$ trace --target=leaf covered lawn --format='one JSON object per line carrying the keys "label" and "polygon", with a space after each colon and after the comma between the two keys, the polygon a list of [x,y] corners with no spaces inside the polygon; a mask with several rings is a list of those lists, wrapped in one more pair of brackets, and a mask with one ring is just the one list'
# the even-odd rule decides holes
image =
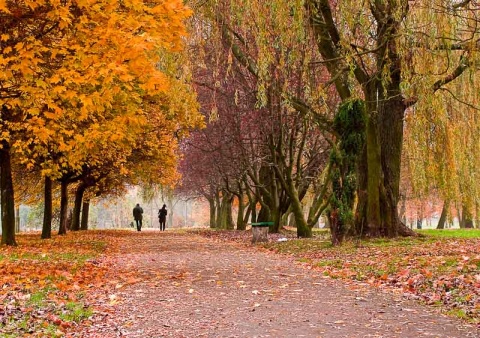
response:
{"label": "leaf covered lawn", "polygon": [[[104,294],[114,287],[106,277],[108,270],[108,257],[104,255],[110,251],[117,251],[119,239],[130,233],[119,231],[72,232],[62,236],[56,236],[48,240],[40,240],[40,234],[17,235],[19,247],[0,246],[0,337],[15,337],[29,335],[35,337],[54,337],[63,336],[74,329],[82,321],[86,321],[92,314],[91,300],[95,299],[99,293]],[[118,278],[128,280],[129,274]]]}
{"label": "leaf covered lawn", "polygon": [[[348,242],[340,247],[332,247],[326,233],[321,233],[312,239],[294,239],[291,233],[269,235],[270,242],[261,247],[277,253],[294,256],[310,269],[315,269],[328,276],[349,281],[354,281],[393,291],[402,293],[407,297],[424,301],[428,305],[438,306],[445,312],[480,325],[480,240],[477,233],[466,234],[462,232],[431,232],[420,238],[408,238],[392,240],[384,239]],[[234,231],[208,231],[200,233],[213,239],[240,242],[247,244],[251,242],[251,233]],[[289,240],[281,242],[277,240],[284,237]]]}

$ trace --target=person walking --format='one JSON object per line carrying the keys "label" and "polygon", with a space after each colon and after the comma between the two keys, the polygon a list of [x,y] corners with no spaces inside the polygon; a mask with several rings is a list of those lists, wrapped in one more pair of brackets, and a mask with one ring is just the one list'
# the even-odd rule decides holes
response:
{"label": "person walking", "polygon": [[162,208],[159,210],[158,215],[160,226],[160,231],[165,231],[165,227],[166,221],[167,211],[165,203]]}
{"label": "person walking", "polygon": [[135,207],[133,209],[133,216],[136,223],[137,231],[141,231],[143,215],[143,210],[138,203],[137,203]]}

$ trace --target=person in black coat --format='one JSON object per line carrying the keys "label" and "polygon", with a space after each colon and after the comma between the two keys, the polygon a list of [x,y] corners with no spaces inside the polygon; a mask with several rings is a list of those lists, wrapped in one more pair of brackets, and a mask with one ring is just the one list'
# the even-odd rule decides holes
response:
{"label": "person in black coat", "polygon": [[143,215],[143,210],[138,203],[137,204],[133,209],[133,216],[136,223],[137,231],[141,231]]}
{"label": "person in black coat", "polygon": [[159,210],[158,215],[160,226],[160,231],[165,231],[165,227],[166,221],[167,211],[165,203],[162,208]]}

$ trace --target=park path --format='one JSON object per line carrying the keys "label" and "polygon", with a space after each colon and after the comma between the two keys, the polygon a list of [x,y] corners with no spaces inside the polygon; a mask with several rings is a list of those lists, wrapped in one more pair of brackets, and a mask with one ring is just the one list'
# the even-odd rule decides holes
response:
{"label": "park path", "polygon": [[145,279],[136,284],[120,288],[116,294],[110,296],[117,304],[112,311],[96,313],[93,319],[94,325],[84,328],[79,336],[87,337],[326,337],[480,337],[476,328],[437,313],[433,309],[405,299],[400,295],[391,295],[364,285],[346,284],[340,281],[328,279],[285,256],[281,256],[233,243],[218,242],[192,234],[168,232],[132,234],[131,243],[114,261],[114,268],[120,270],[136,269]]}

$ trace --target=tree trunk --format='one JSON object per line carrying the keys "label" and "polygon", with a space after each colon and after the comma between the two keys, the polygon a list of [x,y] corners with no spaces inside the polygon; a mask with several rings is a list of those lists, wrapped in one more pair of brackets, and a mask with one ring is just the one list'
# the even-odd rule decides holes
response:
{"label": "tree trunk", "polygon": [[0,154],[0,191],[2,231],[2,237],[1,244],[13,246],[17,245],[15,238],[15,216],[14,193],[11,166],[10,146],[7,142],[3,141],[1,145]]}
{"label": "tree trunk", "polygon": [[90,205],[90,200],[88,199],[83,201],[81,216],[81,226],[80,230],[88,230],[89,209]]}
{"label": "tree trunk", "polygon": [[217,192],[215,196],[216,211],[215,222],[215,228],[220,229],[222,229],[222,205],[219,192]]}
{"label": "tree trunk", "polygon": [[303,212],[303,207],[299,198],[298,199],[298,194],[297,190],[293,187],[293,182],[289,177],[287,180],[291,202],[291,206],[292,212],[294,216],[297,230],[297,238],[312,238],[312,229],[308,225],[306,221],[305,216]]}
{"label": "tree trunk", "polygon": [[238,200],[238,210],[237,221],[237,225],[236,229],[239,230],[246,230],[246,223],[244,222],[245,206],[242,196],[237,196]]}
{"label": "tree trunk", "polygon": [[58,234],[61,235],[66,234],[67,230],[68,207],[68,183],[66,180],[62,180],[64,181],[61,181],[61,191],[60,212],[60,221],[59,230]]}
{"label": "tree trunk", "polygon": [[[398,215],[398,209],[401,157],[403,137],[403,119],[405,107],[399,92],[392,93],[386,98],[382,95],[383,90],[373,92],[369,90],[367,100],[367,109],[369,116],[367,125],[366,150],[366,164],[362,165],[367,169],[366,179],[359,179],[359,199],[358,208],[364,208],[358,210],[356,229],[361,229],[360,236],[365,237],[374,237],[415,236],[416,234],[401,222]],[[361,185],[366,183],[366,187]],[[362,213],[366,213],[364,218]]]}
{"label": "tree trunk", "polygon": [[251,215],[251,222],[253,223],[257,222],[257,202],[255,201],[252,203],[250,203]]}
{"label": "tree trunk", "polygon": [[473,218],[471,213],[468,207],[464,204],[463,206],[462,204],[462,220],[464,228],[469,229],[474,228],[473,222]]}
{"label": "tree trunk", "polygon": [[72,231],[76,231],[80,230],[80,219],[81,209],[83,198],[83,197],[85,190],[85,185],[81,183],[80,182],[75,193],[74,207],[73,211],[71,229]]}
{"label": "tree trunk", "polygon": [[[256,220],[256,222],[264,222],[273,221],[272,212],[271,214],[270,208],[264,205],[262,205],[258,213]],[[253,223],[253,220],[252,221]]]}
{"label": "tree trunk", "polygon": [[171,210],[169,211],[167,217],[168,217],[168,221],[166,223],[166,228],[170,227],[173,228],[174,226],[173,221],[174,211],[174,207],[173,198],[171,194],[169,194],[167,202],[167,209]]}
{"label": "tree trunk", "polygon": [[52,181],[50,177],[45,177],[44,186],[44,213],[42,230],[41,239],[47,239],[51,238],[52,220]]}
{"label": "tree trunk", "polygon": [[232,209],[233,197],[230,193],[223,192],[222,198],[219,201],[220,205],[218,208],[219,212],[217,214],[217,228],[222,229],[233,230],[234,228],[233,220],[232,215]]}
{"label": "tree trunk", "polygon": [[15,208],[15,232],[18,233],[20,232],[20,207],[18,204]]}
{"label": "tree trunk", "polygon": [[417,223],[416,228],[418,229],[422,229],[422,227],[423,217],[422,219],[421,217],[417,219]]}
{"label": "tree trunk", "polygon": [[68,215],[66,224],[67,228],[67,231],[70,231],[72,227],[73,217],[73,210],[71,209],[68,210]]}
{"label": "tree trunk", "polygon": [[401,194],[400,197],[400,203],[399,218],[402,223],[406,225],[407,225],[406,210],[406,196],[403,194]]}
{"label": "tree trunk", "polygon": [[281,215],[280,209],[276,208],[270,211],[270,220],[266,220],[268,221],[272,221],[273,223],[273,225],[269,227],[269,232],[272,233],[278,233],[280,229],[280,222],[282,214]]}
{"label": "tree trunk", "polygon": [[[368,172],[367,177],[367,195],[366,208],[367,208],[365,233],[367,236],[376,237],[383,235],[382,230],[382,224],[380,214],[380,208],[381,202],[380,198],[381,184],[381,159],[377,116],[375,115],[369,117],[367,125],[366,136],[367,164],[367,168]],[[332,229],[334,225],[332,221]]]}
{"label": "tree trunk", "polygon": [[234,198],[233,195],[229,195],[231,196],[226,197],[225,210],[226,208],[226,226],[227,230],[234,230],[235,226],[234,225],[232,211],[232,207]]}
{"label": "tree trunk", "polygon": [[208,198],[210,212],[210,216],[209,223],[211,229],[214,229],[216,226],[216,212],[215,199],[213,198]]}
{"label": "tree trunk", "polygon": [[449,201],[447,200],[445,200],[443,206],[441,214],[441,216],[437,225],[437,229],[445,229],[445,225],[447,218],[449,206]]}
{"label": "tree trunk", "polygon": [[459,222],[459,226],[461,229],[465,228],[464,220],[461,208],[456,202],[455,204],[455,208],[457,212],[458,222]]}
{"label": "tree trunk", "polygon": [[293,213],[290,213],[287,217],[287,224],[288,226],[296,228],[296,224],[295,217]]}
{"label": "tree trunk", "polygon": [[246,230],[246,227],[248,223],[251,216],[252,211],[251,206],[252,205],[248,205],[246,213],[244,214],[243,223],[245,225],[245,229],[242,230]]}
{"label": "tree trunk", "polygon": [[[407,228],[399,219],[397,207],[399,194],[401,156],[403,139],[403,120],[406,107],[401,89],[403,61],[398,48],[399,31],[403,21],[392,13],[392,6],[382,3],[374,6],[376,19],[376,52],[370,55],[375,66],[370,69],[368,73],[362,68],[363,62],[352,72],[356,80],[362,87],[367,110],[366,146],[361,159],[364,163],[358,165],[366,171],[359,180],[357,191],[358,199],[355,217],[355,234],[365,237],[377,237],[382,236],[391,237],[399,235],[408,236],[417,235],[412,230]],[[341,48],[344,42],[339,34],[336,19],[332,13],[332,5],[327,1],[306,1],[310,24],[314,34],[318,49],[325,62],[325,66],[329,73],[341,99],[345,101],[352,97],[349,75],[341,70],[348,66],[342,56],[350,52]]]}

